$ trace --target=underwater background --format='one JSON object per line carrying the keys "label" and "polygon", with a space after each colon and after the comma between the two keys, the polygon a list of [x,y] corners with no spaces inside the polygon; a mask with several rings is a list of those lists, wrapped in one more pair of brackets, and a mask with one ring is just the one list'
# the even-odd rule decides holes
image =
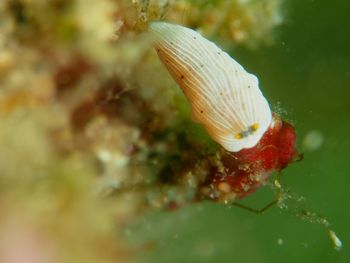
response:
{"label": "underwater background", "polygon": [[[350,140],[348,134],[350,127],[348,115],[350,111],[350,95],[348,87],[350,86],[350,36],[349,32],[350,20],[348,15],[350,4],[345,1],[287,1],[286,17],[284,23],[279,27],[275,43],[270,47],[257,49],[253,51],[242,48],[232,50],[231,55],[258,75],[264,93],[274,107],[283,107],[286,118],[294,123],[298,134],[299,148],[304,154],[304,160],[291,165],[283,171],[282,182],[293,191],[305,197],[308,207],[317,211],[328,219],[341,239],[344,246],[340,252],[334,250],[323,227],[305,222],[286,213],[282,213],[274,208],[262,215],[256,215],[237,208],[230,209],[210,203],[186,207],[170,216],[166,213],[153,214],[144,219],[141,228],[149,237],[157,240],[159,247],[151,257],[151,262],[349,262],[350,255],[347,245],[350,239],[348,203],[349,171],[349,154]],[[263,193],[256,193],[249,197],[249,204],[254,207],[263,207],[268,201]],[[317,141],[322,139],[322,144],[316,149],[307,144],[310,136]]]}
{"label": "underwater background", "polygon": [[[75,1],[55,0],[49,1],[5,0],[0,2],[0,262],[288,262],[349,262],[350,222],[349,200],[350,172],[350,124],[349,120],[350,108],[350,3],[344,0],[328,1],[324,0],[284,1],[280,0],[146,1],[110,0]],[[298,135],[298,148],[305,158],[282,171],[282,183],[295,197],[285,210],[274,206],[262,214],[255,214],[245,210],[210,201],[192,202],[198,183],[197,175],[205,173],[203,163],[218,148],[201,127],[192,121],[187,102],[179,89],[158,60],[147,32],[148,22],[161,19],[195,28],[226,50],[250,72],[258,77],[262,91],[273,109],[294,125]],[[259,209],[273,199],[273,191],[266,187],[239,202]],[[325,217],[343,244],[342,250],[336,250],[321,219]],[[170,199],[182,204],[173,211],[166,209]],[[303,210],[314,212],[321,216],[299,216]]]}

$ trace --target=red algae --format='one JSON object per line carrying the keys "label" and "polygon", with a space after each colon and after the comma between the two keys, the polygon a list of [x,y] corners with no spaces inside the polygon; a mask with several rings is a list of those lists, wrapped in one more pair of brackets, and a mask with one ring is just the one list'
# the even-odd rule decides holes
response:
{"label": "red algae", "polygon": [[287,167],[291,163],[295,161],[299,155],[295,147],[296,139],[296,133],[294,127],[287,122],[281,120],[279,116],[274,114],[272,123],[257,145],[251,148],[242,150],[236,153],[226,152],[223,153],[220,160],[221,164],[220,167],[216,164],[212,166],[210,174],[204,184],[203,191],[204,196],[217,201],[231,201],[236,197],[243,198],[254,192],[264,184],[273,172],[278,172]]}

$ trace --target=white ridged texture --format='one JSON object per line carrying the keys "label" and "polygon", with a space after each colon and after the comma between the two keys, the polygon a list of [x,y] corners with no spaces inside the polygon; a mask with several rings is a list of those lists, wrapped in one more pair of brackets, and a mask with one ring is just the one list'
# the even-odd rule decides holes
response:
{"label": "white ridged texture", "polygon": [[190,103],[194,119],[202,124],[215,141],[222,145],[225,149],[231,152],[237,152],[242,149],[254,147],[271,124],[272,116],[270,108],[258,86],[258,80],[254,75],[250,74],[238,63],[213,43],[202,36],[194,30],[181,26],[163,22],[152,22],[149,29],[155,36],[155,45],[158,55],[182,90]]}

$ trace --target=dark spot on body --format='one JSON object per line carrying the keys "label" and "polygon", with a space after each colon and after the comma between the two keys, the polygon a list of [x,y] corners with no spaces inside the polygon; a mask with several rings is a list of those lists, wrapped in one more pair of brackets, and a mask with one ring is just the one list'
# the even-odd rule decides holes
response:
{"label": "dark spot on body", "polygon": [[184,79],[184,77],[185,76],[181,75],[181,79]]}

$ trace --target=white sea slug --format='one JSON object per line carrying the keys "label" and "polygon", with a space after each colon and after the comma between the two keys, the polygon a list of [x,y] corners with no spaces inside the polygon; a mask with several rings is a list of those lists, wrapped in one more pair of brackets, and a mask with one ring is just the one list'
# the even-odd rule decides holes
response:
{"label": "white sea slug", "polygon": [[182,26],[163,22],[152,22],[149,29],[155,36],[155,46],[159,57],[183,91],[191,105],[193,118],[204,126],[213,139],[230,152],[237,152],[242,149],[254,147],[259,141],[272,122],[272,114],[268,103],[258,87],[258,79],[253,75],[249,73],[237,62],[213,43],[202,36],[196,31]]}

